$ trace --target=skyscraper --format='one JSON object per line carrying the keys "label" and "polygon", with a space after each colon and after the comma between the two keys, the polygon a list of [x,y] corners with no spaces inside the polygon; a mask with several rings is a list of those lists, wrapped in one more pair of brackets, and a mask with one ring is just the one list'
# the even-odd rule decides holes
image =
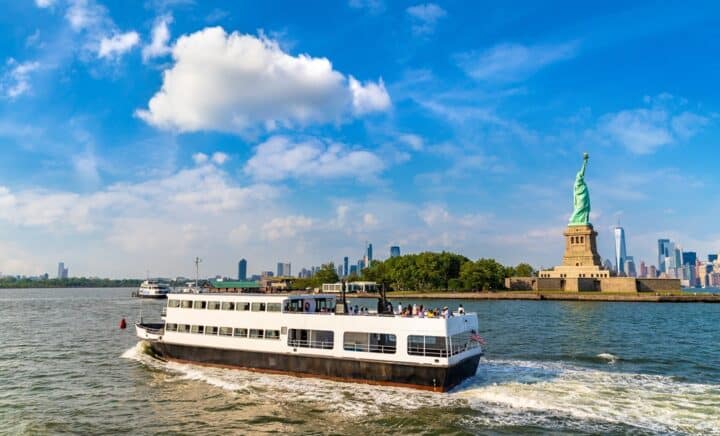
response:
{"label": "skyscraper", "polygon": [[709,254],[708,257],[708,262],[711,263],[712,263],[718,259],[718,255],[716,254]]}
{"label": "skyscraper", "polygon": [[400,247],[398,246],[391,246],[390,249],[390,256],[391,258],[400,256]]}
{"label": "skyscraper", "polygon": [[343,260],[344,274],[342,275],[346,277],[350,274],[349,267],[349,259],[346,255]]}
{"label": "skyscraper", "polygon": [[363,259],[363,263],[364,267],[368,267],[371,266],[373,257],[373,253],[372,244],[368,243],[366,248],[366,252],[365,255]]}
{"label": "skyscraper", "polygon": [[696,252],[683,252],[682,255],[682,261],[683,265],[689,265],[694,267],[696,264],[697,260],[697,256]]}
{"label": "skyscraper", "polygon": [[247,280],[247,263],[246,259],[242,258],[238,263],[238,280],[243,281]]}
{"label": "skyscraper", "polygon": [[636,269],[633,256],[627,256],[625,257],[624,268],[625,274],[629,277],[635,277],[637,276]]}
{"label": "skyscraper", "polygon": [[617,267],[617,271],[619,276],[621,276],[628,273],[625,269],[625,260],[627,256],[626,251],[625,237],[625,233],[623,228],[618,226],[614,228],[615,248],[615,263]]}
{"label": "skyscraper", "polygon": [[658,269],[661,273],[666,271],[665,258],[669,256],[669,252],[670,240],[668,239],[658,239]]}
{"label": "skyscraper", "polygon": [[68,268],[65,267],[64,262],[59,262],[58,265],[58,271],[57,278],[60,279],[67,279],[68,277],[69,272]]}
{"label": "skyscraper", "polygon": [[279,262],[277,264],[277,277],[290,276],[291,276],[291,263],[287,263]]}

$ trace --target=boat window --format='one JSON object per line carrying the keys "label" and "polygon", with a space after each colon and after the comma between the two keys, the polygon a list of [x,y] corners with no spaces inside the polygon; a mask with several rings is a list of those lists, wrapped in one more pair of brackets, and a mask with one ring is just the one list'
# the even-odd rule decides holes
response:
{"label": "boat window", "polygon": [[173,323],[169,323],[165,325],[165,331],[168,332],[168,331],[173,332],[177,331],[177,324]]}
{"label": "boat window", "polygon": [[267,311],[270,312],[280,312],[281,310],[281,303],[267,303]]}
{"label": "boat window", "polygon": [[288,312],[302,312],[303,310],[302,300],[296,299],[290,299],[285,302],[285,311]]}
{"label": "boat window", "polygon": [[190,325],[184,324],[178,324],[177,329],[178,332],[185,333],[189,333],[190,331]]}
{"label": "boat window", "polygon": [[204,332],[204,326],[200,325],[192,325],[191,328],[191,333],[199,334],[203,334]]}
{"label": "boat window", "polygon": [[288,346],[294,347],[328,349],[333,349],[334,345],[334,332],[332,331],[311,330],[301,329],[289,329],[288,336]]}
{"label": "boat window", "polygon": [[221,305],[222,304],[218,301],[212,301],[208,302],[208,309],[211,310],[219,310]]}
{"label": "boat window", "polygon": [[218,327],[212,326],[206,326],[205,330],[205,334],[208,335],[217,335],[218,333]]}
{"label": "boat window", "polygon": [[334,299],[317,299],[315,300],[316,304],[316,312],[327,312],[334,311],[334,308],[331,307],[331,303]]}
{"label": "boat window", "polygon": [[263,338],[264,334],[264,330],[260,329],[250,329],[249,332],[249,337],[252,338]]}
{"label": "boat window", "polygon": [[252,302],[252,311],[265,311],[265,307],[266,305],[263,301],[262,303],[258,302],[254,302],[253,304]]}
{"label": "boat window", "polygon": [[249,311],[250,309],[250,303],[248,302],[240,302],[236,303],[236,310],[241,311]]}
{"label": "boat window", "polygon": [[348,351],[369,352],[391,354],[396,354],[397,341],[395,334],[376,333],[356,332],[346,332],[344,335],[344,350]]}
{"label": "boat window", "polygon": [[193,306],[194,309],[206,309],[207,305],[207,302],[205,301],[194,301]]}
{"label": "boat window", "polygon": [[219,335],[222,336],[232,336],[233,334],[233,328],[231,327],[220,327],[219,330]]}
{"label": "boat window", "polygon": [[278,339],[280,338],[280,334],[279,330],[265,330],[265,338],[268,339]]}
{"label": "boat window", "polygon": [[192,308],[192,304],[193,304],[192,300],[183,300],[180,307],[188,309]]}
{"label": "boat window", "polygon": [[430,356],[435,357],[448,357],[447,342],[446,337],[436,336],[420,336],[410,335],[408,338],[408,354],[411,355]]}
{"label": "boat window", "polygon": [[178,300],[168,300],[168,307],[172,308],[176,308],[180,307],[180,301]]}
{"label": "boat window", "polygon": [[450,355],[455,355],[461,353],[465,351],[479,347],[479,344],[477,340],[473,340],[471,332],[463,332],[451,336],[450,341]]}
{"label": "boat window", "polygon": [[222,305],[222,310],[233,310],[235,309],[235,305],[234,302],[223,302]]}
{"label": "boat window", "polygon": [[247,337],[248,335],[248,329],[244,328],[235,328],[234,331],[234,336],[237,337]]}

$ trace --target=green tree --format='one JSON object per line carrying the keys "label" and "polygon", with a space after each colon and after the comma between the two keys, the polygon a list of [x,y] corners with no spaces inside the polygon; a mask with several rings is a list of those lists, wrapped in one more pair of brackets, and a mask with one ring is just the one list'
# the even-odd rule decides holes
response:
{"label": "green tree", "polygon": [[534,268],[530,265],[526,263],[519,263],[514,269],[514,273],[513,275],[520,277],[529,277],[533,276],[535,272]]}
{"label": "green tree", "polygon": [[329,263],[324,265],[317,271],[313,277],[318,287],[325,283],[335,283],[339,281],[339,277],[333,263]]}
{"label": "green tree", "polygon": [[460,273],[460,278],[467,290],[487,290],[500,289],[504,287],[504,279],[507,273],[506,268],[493,259],[488,259],[482,258],[474,262],[467,262],[462,265]]}

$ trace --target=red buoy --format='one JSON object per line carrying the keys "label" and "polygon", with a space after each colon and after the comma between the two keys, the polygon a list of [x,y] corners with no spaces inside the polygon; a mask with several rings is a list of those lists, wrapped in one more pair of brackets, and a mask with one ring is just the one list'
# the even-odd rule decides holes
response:
{"label": "red buoy", "polygon": [[119,325],[120,329],[126,329],[126,327],[127,327],[125,318],[122,318]]}

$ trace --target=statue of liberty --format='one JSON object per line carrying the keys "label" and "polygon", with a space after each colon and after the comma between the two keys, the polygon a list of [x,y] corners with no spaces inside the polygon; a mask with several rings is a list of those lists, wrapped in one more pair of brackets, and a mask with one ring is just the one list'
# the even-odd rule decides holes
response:
{"label": "statue of liberty", "polygon": [[588,153],[584,153],[583,162],[582,167],[576,176],[574,187],[574,199],[573,201],[574,209],[569,221],[569,225],[586,225],[589,223],[590,205],[589,191],[585,182],[584,177],[589,157]]}

